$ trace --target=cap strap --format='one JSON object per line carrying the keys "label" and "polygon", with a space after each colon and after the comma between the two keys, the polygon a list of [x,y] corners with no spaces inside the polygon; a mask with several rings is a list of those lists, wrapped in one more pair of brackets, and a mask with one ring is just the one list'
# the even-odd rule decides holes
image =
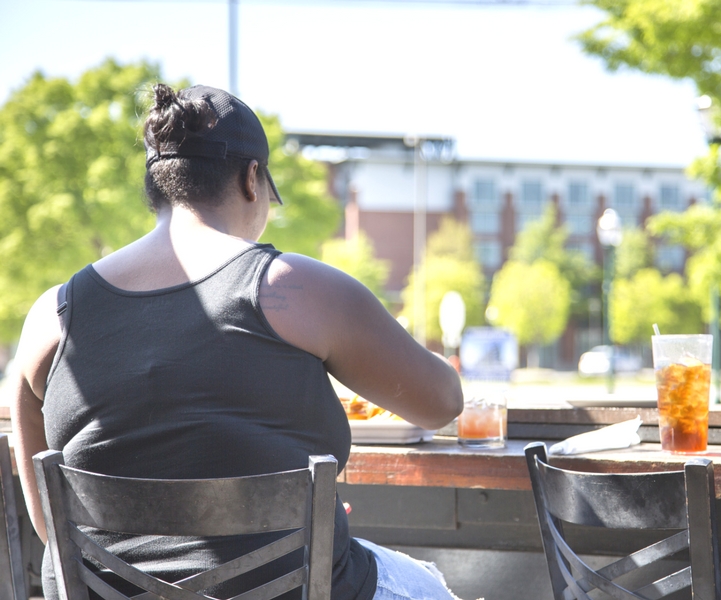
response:
{"label": "cap strap", "polygon": [[159,145],[159,151],[151,147],[152,155],[150,151],[146,164],[149,165],[162,158],[180,156],[188,157],[225,158],[227,153],[227,143],[222,141],[217,141],[207,140],[197,137],[185,138],[182,142],[173,142],[175,141],[164,142]]}

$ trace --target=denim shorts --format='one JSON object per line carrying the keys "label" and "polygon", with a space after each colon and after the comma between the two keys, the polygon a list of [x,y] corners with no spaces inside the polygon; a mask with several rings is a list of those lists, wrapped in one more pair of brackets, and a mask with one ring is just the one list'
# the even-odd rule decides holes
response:
{"label": "denim shorts", "polygon": [[366,540],[356,538],[359,543],[374,554],[376,560],[378,575],[377,587],[373,600],[459,600],[447,587],[443,575],[433,563],[417,560],[405,554],[379,546]]}

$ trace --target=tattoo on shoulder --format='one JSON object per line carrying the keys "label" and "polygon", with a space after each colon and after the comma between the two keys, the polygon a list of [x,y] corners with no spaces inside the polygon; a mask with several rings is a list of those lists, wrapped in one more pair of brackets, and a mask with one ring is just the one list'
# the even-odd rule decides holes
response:
{"label": "tattoo on shoulder", "polygon": [[264,311],[274,311],[287,310],[289,306],[288,305],[286,295],[281,292],[281,291],[273,289],[273,290],[259,293],[259,299]]}

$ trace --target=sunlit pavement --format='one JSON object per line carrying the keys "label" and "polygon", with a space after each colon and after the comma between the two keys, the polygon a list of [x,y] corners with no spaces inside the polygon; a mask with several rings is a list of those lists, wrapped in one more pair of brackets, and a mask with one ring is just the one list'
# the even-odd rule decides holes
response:
{"label": "sunlit pavement", "polygon": [[649,369],[636,374],[618,374],[613,380],[613,393],[609,394],[606,377],[580,378],[576,372],[563,372],[553,371],[542,373],[525,370],[516,370],[508,392],[509,403],[524,403],[565,404],[569,401],[608,400],[632,401],[636,400],[655,401],[657,397],[653,371]]}
{"label": "sunlit pavement", "polygon": [[[575,372],[554,371],[549,369],[518,369],[513,374],[511,382],[507,384],[493,384],[505,387],[509,406],[537,404],[569,407],[569,402],[598,400],[603,402],[616,401],[656,401],[656,395],[654,375],[650,368],[634,374],[619,374],[615,377],[612,394],[608,394],[608,384],[605,377],[582,378]],[[474,388],[481,389],[487,384],[464,381],[464,392],[473,393]]]}

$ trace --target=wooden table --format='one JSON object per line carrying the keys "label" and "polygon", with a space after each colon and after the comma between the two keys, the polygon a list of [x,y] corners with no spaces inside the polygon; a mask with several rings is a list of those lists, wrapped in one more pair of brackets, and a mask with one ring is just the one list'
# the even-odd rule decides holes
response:
{"label": "wooden table", "polygon": [[[644,442],[632,448],[573,456],[553,456],[550,462],[564,468],[594,472],[636,472],[681,470],[688,457],[662,452],[658,440],[658,416],[656,408],[617,408],[520,407],[509,409],[509,440],[505,448],[478,450],[459,447],[452,426],[441,431],[432,442],[405,446],[353,445],[348,463],[339,478],[339,493],[353,508],[349,518],[353,534],[382,544],[483,549],[541,551],[540,538],[523,449],[529,441],[542,440],[550,446],[556,440],[640,416],[644,424],[639,432]],[[581,528],[567,528],[577,547],[590,553],[613,554],[630,551],[637,542],[650,543],[659,537],[655,531],[620,539],[606,532],[593,535]],[[721,499],[721,445],[711,445],[705,455],[715,462],[717,498]],[[710,418],[710,439],[721,442],[721,411],[713,411]]]}

